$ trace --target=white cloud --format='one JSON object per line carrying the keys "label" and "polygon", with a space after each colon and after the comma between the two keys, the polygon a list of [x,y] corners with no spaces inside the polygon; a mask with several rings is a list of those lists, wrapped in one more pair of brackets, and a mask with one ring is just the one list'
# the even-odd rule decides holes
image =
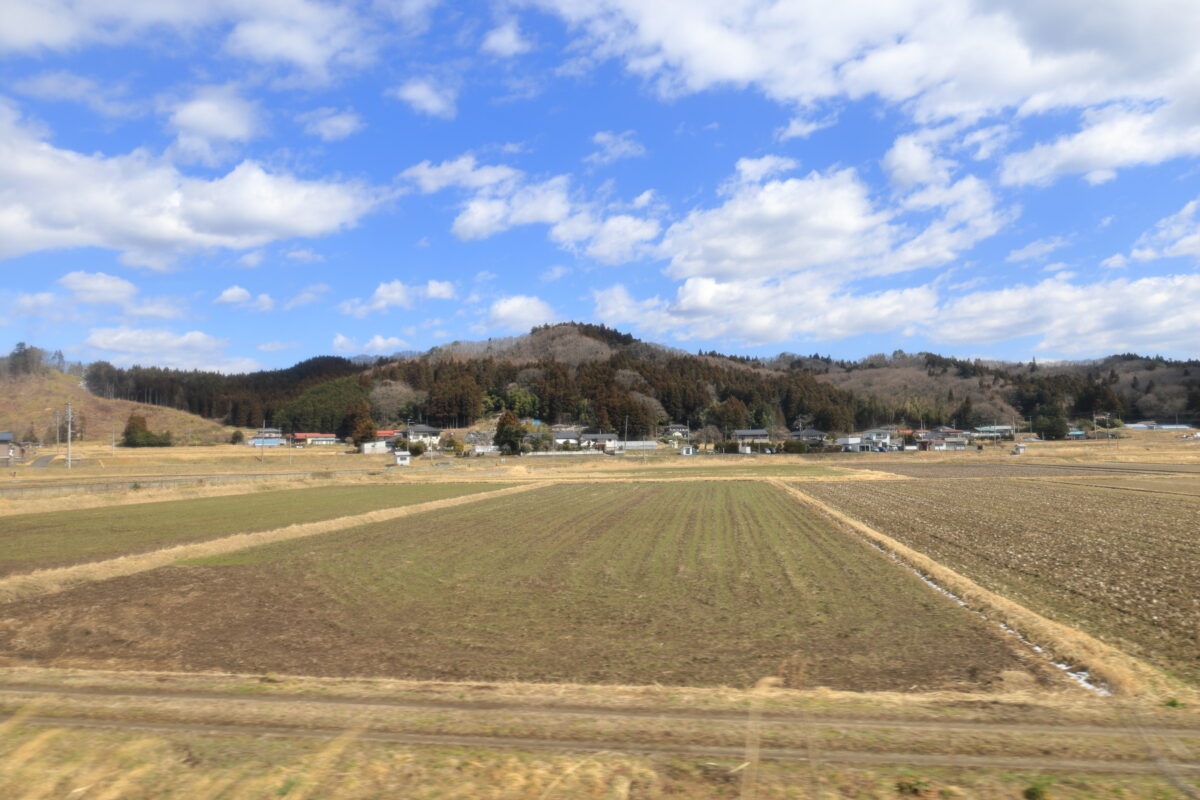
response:
{"label": "white cloud", "polygon": [[93,328],[84,344],[105,352],[105,358],[118,365],[144,364],[189,369],[212,370],[222,372],[245,372],[258,368],[258,363],[252,359],[226,357],[223,353],[229,341],[198,331],[191,331],[181,334],[163,329],[140,329],[121,326],[114,328]]}
{"label": "white cloud", "polygon": [[739,158],[735,164],[736,180],[725,184],[725,190],[734,189],[740,183],[758,183],[767,178],[794,170],[799,167],[799,162],[791,158],[772,155],[767,155],[757,158]]}
{"label": "white cloud", "polygon": [[567,267],[560,265],[555,265],[542,272],[539,279],[544,282],[554,282],[569,274],[571,270]]}
{"label": "white cloud", "polygon": [[820,120],[814,120],[803,117],[793,117],[788,124],[776,132],[776,137],[780,142],[798,138],[803,139],[807,138],[817,131],[833,126],[837,121],[836,116],[831,115]]}
{"label": "white cloud", "polygon": [[1011,251],[1005,259],[1010,263],[1019,263],[1034,260],[1040,260],[1049,254],[1069,244],[1070,240],[1065,237],[1056,235],[1033,241],[1023,247]]}
{"label": "white cloud", "polygon": [[263,343],[257,345],[256,349],[262,352],[278,352],[290,349],[294,349],[300,346],[298,342],[286,342],[277,340]]}
{"label": "white cloud", "polygon": [[409,347],[407,342],[397,337],[392,336],[386,337],[376,334],[364,344],[363,349],[365,352],[373,354],[390,354],[402,349]]}
{"label": "white cloud", "polygon": [[235,86],[201,86],[190,99],[173,105],[168,125],[177,135],[171,152],[179,159],[200,162],[211,166],[235,153],[230,145],[247,142],[256,137],[261,130],[260,113],[256,104],[240,97]]}
{"label": "white cloud", "polygon": [[70,302],[57,298],[56,313],[69,314],[72,304],[99,305],[115,305],[126,315],[137,317],[150,317],[164,319],[172,319],[185,316],[186,310],[178,299],[162,297],[138,300],[139,289],[128,280],[100,272],[72,271],[61,278],[56,282],[71,292]]}
{"label": "white cloud", "polygon": [[263,252],[257,250],[243,254],[238,259],[238,263],[244,267],[251,269],[256,268],[261,265],[264,258]]}
{"label": "white cloud", "polygon": [[333,351],[341,353],[352,353],[358,351],[358,346],[355,340],[340,333],[335,333],[332,342]]}
{"label": "white cloud", "polygon": [[80,302],[88,303],[126,305],[130,304],[138,292],[138,288],[128,280],[100,272],[92,273],[81,271],[73,271],[60,278],[57,283],[72,292]]}
{"label": "white cloud", "polygon": [[223,290],[213,302],[217,304],[231,305],[262,312],[271,311],[274,307],[274,301],[270,296],[264,293],[253,297],[250,292],[242,287],[234,285]]}
{"label": "white cloud", "polygon": [[287,251],[286,256],[289,260],[298,261],[304,263],[316,263],[324,261],[324,256],[306,247]]}
{"label": "white cloud", "polygon": [[285,238],[325,236],[352,225],[378,203],[380,193],[359,183],[300,179],[285,173],[270,172],[255,161],[244,161],[222,176],[212,179],[190,177],[140,150],[123,156],[88,155],[55,147],[18,121],[15,111],[0,101],[0,259],[43,250],[93,246],[119,250],[125,263],[163,269],[184,253],[213,248],[248,250]]}
{"label": "white cloud", "polygon": [[[536,4],[563,17],[577,34],[575,65],[615,58],[666,96],[748,86],[802,114],[796,133],[812,132],[804,119],[847,100],[877,98],[922,126],[951,119],[965,125],[1004,114],[1012,122],[1037,114],[1082,111],[1080,130],[1008,158],[1002,174],[1008,183],[1045,183],[1062,174],[1081,172],[1097,183],[1119,168],[1200,153],[1200,104],[1195,103],[1194,87],[1200,83],[1200,56],[1193,44],[1200,36],[1200,4],[1170,0],[1138,2],[1071,0],[1043,3],[1020,0],[983,4],[968,0],[864,0],[842,9],[785,0],[736,0],[712,2],[617,0],[535,0]],[[972,142],[977,158],[988,158],[1009,136],[992,125],[988,134]]]}
{"label": "white cloud", "polygon": [[449,282],[430,280],[423,285],[410,286],[397,279],[379,284],[370,298],[364,301],[359,298],[354,298],[339,304],[339,310],[344,313],[361,319],[374,312],[385,312],[392,308],[410,309],[421,299],[453,299],[456,295],[454,284]]}
{"label": "white cloud", "polygon": [[1024,336],[1039,336],[1038,349],[1058,354],[1075,356],[1140,351],[1194,353],[1195,343],[1200,340],[1200,316],[1194,312],[1200,301],[1200,275],[1179,275],[1128,280],[1122,279],[1077,286],[1057,275],[1040,283],[966,295],[945,304],[930,327],[930,335],[940,341],[954,343],[990,343]]}
{"label": "white cloud", "polygon": [[485,238],[516,226],[537,223],[554,224],[566,218],[570,212],[571,205],[568,195],[568,177],[558,176],[542,182],[524,185],[507,194],[480,193],[468,201],[453,223],[452,230],[457,237],[466,240]]}
{"label": "white cloud", "polygon": [[311,304],[317,301],[330,291],[331,287],[326,284],[315,284],[306,287],[293,297],[286,302],[283,307],[285,311]]}
{"label": "white cloud", "polygon": [[927,134],[910,134],[898,137],[884,157],[882,164],[893,184],[902,189],[907,189],[920,184],[942,184],[949,183],[953,162],[935,155],[934,142],[930,141],[931,135]]}
{"label": "white cloud", "polygon": [[592,137],[592,141],[599,149],[585,157],[583,161],[599,166],[606,165],[622,159],[642,157],[646,155],[646,148],[635,139],[635,131],[628,130],[620,133],[615,133],[611,131],[599,131]]}
{"label": "white cloud", "polygon": [[415,110],[426,115],[452,120],[456,115],[457,89],[437,83],[427,78],[414,78],[389,91],[391,95],[407,103]]}
{"label": "white cloud", "polygon": [[489,31],[485,36],[481,45],[481,50],[492,55],[504,58],[508,58],[526,53],[531,49],[531,45],[522,35],[516,21],[510,20]]}
{"label": "white cloud", "polygon": [[1128,265],[1129,261],[1127,257],[1119,253],[1111,256],[1101,261],[1101,266],[1110,269],[1123,269]]}
{"label": "white cloud", "polygon": [[555,321],[557,315],[548,303],[535,296],[515,295],[498,299],[491,306],[487,320],[488,325],[517,332],[525,332],[535,326]]}
{"label": "white cloud", "polygon": [[302,124],[305,132],[328,142],[342,140],[362,130],[366,126],[360,116],[352,109],[341,110],[331,107],[323,107],[298,115],[296,119]]}
{"label": "white cloud", "polygon": [[450,187],[475,190],[496,187],[503,189],[510,187],[523,176],[520,171],[503,165],[479,165],[472,154],[464,154],[456,159],[444,161],[436,165],[427,160],[406,169],[401,173],[400,177],[414,182],[422,193],[431,194]]}
{"label": "white cloud", "polygon": [[1152,230],[1140,236],[1134,246],[1132,254],[1136,260],[1143,261],[1174,257],[1190,256],[1200,259],[1200,219],[1197,212],[1200,211],[1200,198],[1189,202],[1178,212],[1159,221]]}
{"label": "white cloud", "polygon": [[65,70],[38,73],[18,81],[12,86],[18,93],[46,100],[76,102],[82,104],[96,112],[109,117],[129,117],[137,115],[140,110],[139,105],[125,99],[123,90],[111,84],[102,85],[91,79]]}

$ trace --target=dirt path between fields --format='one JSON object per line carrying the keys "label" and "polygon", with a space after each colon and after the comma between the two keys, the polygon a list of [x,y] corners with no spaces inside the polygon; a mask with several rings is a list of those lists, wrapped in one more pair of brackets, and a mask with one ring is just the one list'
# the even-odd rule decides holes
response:
{"label": "dirt path between fields", "polygon": [[[480,734],[470,735],[402,733],[378,731],[359,731],[355,736],[360,741],[445,747],[485,747],[576,752],[622,752],[682,755],[714,758],[743,759],[747,750],[740,746],[655,742],[638,742],[553,739]],[[1144,774],[1161,773],[1163,765],[1150,761],[964,755],[960,754],[886,753],[820,750],[815,756],[820,763],[829,763],[999,769],[1050,772]],[[159,734],[177,733],[210,735],[334,739],[347,733],[341,728],[307,728],[280,726],[136,721],[71,717],[33,716],[23,719],[24,724],[45,727],[67,727],[113,729]],[[805,762],[814,756],[807,748],[766,748],[757,753],[763,760]],[[1171,763],[1166,766],[1178,775],[1200,775],[1200,764]]]}
{"label": "dirt path between fields", "polygon": [[0,579],[0,603],[53,594],[81,584],[130,575],[170,565],[180,560],[218,555],[270,543],[311,536],[458,506],[550,486],[556,481],[546,480],[492,491],[379,510],[315,522],[297,524],[275,529],[235,535],[98,561],[10,576]]}
{"label": "dirt path between fields", "polygon": [[774,480],[775,484],[804,504],[864,535],[868,541],[891,553],[939,587],[955,594],[970,607],[1002,622],[1035,644],[1049,651],[1054,658],[1085,670],[1115,694],[1135,695],[1147,693],[1195,695],[1191,689],[1173,682],[1158,670],[1099,640],[1082,631],[1046,618],[1006,597],[990,591],[954,570],[853,518],[782,480]]}
{"label": "dirt path between fields", "polygon": [[[290,694],[250,695],[218,692],[95,687],[67,687],[27,684],[0,684],[0,695],[32,700],[50,695],[160,701],[197,701],[215,703],[288,705],[297,704],[391,710],[436,710],[616,719],[643,719],[740,724],[749,722],[746,711],[736,711],[641,708],[620,708],[575,704],[555,704],[409,698],[398,699]],[[899,717],[834,717],[816,713],[798,714],[759,710],[756,723],[775,725],[810,725],[821,728],[846,729],[897,729],[942,732],[974,732],[988,734],[1068,735],[1075,736],[1151,735],[1156,737],[1200,739],[1200,727],[1137,726],[1068,723],[1064,724],[915,719]]]}

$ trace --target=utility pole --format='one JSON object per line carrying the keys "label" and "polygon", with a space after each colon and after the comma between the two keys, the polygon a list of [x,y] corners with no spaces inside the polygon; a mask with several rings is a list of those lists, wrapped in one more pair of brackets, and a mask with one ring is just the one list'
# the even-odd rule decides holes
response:
{"label": "utility pole", "polygon": [[56,443],[55,446],[57,451],[61,443],[60,440],[60,422],[59,411],[54,411],[54,422]]}
{"label": "utility pole", "polygon": [[67,404],[67,468],[71,469],[73,465],[72,448],[72,432],[73,414],[72,405],[69,401]]}
{"label": "utility pole", "polygon": [[111,435],[111,451],[113,456],[115,457],[115,422],[112,426]]}

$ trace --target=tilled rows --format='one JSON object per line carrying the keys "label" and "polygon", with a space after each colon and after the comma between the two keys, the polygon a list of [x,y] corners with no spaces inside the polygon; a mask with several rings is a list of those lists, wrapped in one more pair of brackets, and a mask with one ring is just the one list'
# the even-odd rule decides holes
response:
{"label": "tilled rows", "polygon": [[1079,628],[1193,681],[1200,678],[1200,503],[1189,497],[1127,492],[1038,481],[976,481],[930,480],[803,484],[804,491],[983,584],[1050,617]]}

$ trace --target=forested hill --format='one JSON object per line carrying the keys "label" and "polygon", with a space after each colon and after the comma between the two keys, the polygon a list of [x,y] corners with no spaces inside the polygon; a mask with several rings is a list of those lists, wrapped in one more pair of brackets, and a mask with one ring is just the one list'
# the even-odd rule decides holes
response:
{"label": "forested hill", "polygon": [[504,409],[549,423],[567,422],[598,429],[642,436],[670,421],[727,432],[740,427],[774,428],[808,426],[835,432],[886,424],[971,426],[1041,415],[1089,417],[1095,412],[1128,417],[1200,420],[1200,363],[1122,354],[1097,361],[1047,364],[970,361],[925,353],[880,355],[853,361],[787,354],[768,359],[686,352],[645,342],[603,326],[566,323],[538,328],[523,336],[450,344],[422,353],[378,359],[371,363],[335,357],[316,357],[286,369],[231,375],[150,367],[119,368],[102,361],[86,367],[86,382],[92,393],[186,410],[213,419],[242,426],[275,425],[286,429],[346,433],[366,416],[377,426],[391,428],[411,419],[449,427],[463,426]]}

